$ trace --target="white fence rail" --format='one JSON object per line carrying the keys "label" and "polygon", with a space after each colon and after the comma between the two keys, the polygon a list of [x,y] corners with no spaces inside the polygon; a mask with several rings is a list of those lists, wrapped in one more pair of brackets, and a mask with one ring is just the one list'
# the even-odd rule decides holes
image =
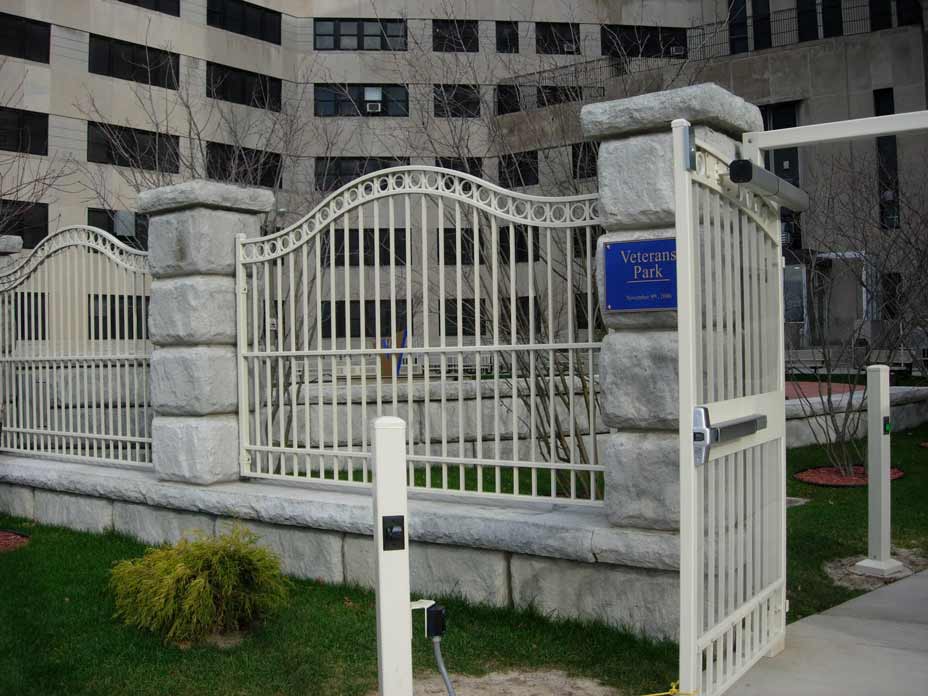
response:
{"label": "white fence rail", "polygon": [[408,422],[409,482],[413,487],[456,494],[540,498],[592,503],[602,501],[602,476],[597,435],[603,432],[596,390],[599,348],[598,307],[593,264],[597,227],[596,195],[544,199],[511,192],[466,174],[429,167],[400,167],[364,176],[333,194],[298,224],[271,236],[239,240],[238,257],[241,455],[243,476],[350,485],[370,484],[368,419],[380,415],[396,415]]}
{"label": "white fence rail", "polygon": [[0,451],[78,458],[122,465],[145,466],[151,462],[150,416],[148,378],[149,347],[147,324],[150,278],[147,253],[129,248],[101,229],[80,226],[62,229],[43,240],[34,250],[0,276],[0,398],[3,410]]}

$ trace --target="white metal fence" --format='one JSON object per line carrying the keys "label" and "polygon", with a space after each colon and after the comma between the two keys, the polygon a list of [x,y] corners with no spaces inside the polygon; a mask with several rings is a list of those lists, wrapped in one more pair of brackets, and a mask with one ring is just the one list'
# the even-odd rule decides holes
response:
{"label": "white metal fence", "polygon": [[511,192],[469,175],[431,167],[399,167],[367,175],[337,191],[300,222],[274,235],[239,241],[237,270],[242,472],[245,476],[355,485],[370,484],[368,419],[378,415],[397,415],[408,423],[409,485],[435,491],[596,502],[603,496],[597,433],[603,433],[596,391],[599,347],[597,298],[593,267],[597,222],[596,195],[544,198]]}
{"label": "white metal fence", "polygon": [[62,229],[43,240],[35,249],[0,275],[0,398],[2,402],[2,431],[0,449],[12,452],[81,458],[123,465],[146,465],[151,462],[150,415],[148,381],[149,347],[147,321],[150,278],[147,253],[129,248],[101,229],[80,226]]}

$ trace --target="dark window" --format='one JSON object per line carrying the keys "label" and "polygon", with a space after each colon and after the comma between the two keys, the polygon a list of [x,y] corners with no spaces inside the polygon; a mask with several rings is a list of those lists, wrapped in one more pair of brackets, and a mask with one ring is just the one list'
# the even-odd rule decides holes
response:
{"label": "dark window", "polygon": [[687,32],[685,28],[677,28],[625,25],[606,25],[601,28],[601,39],[603,55],[622,58],[657,57],[685,58],[687,54]]}
{"label": "dark window", "polygon": [[499,160],[499,179],[500,185],[509,188],[535,185],[539,183],[538,151],[527,151],[518,153],[502,155]]}
{"label": "dark window", "polygon": [[320,117],[353,116],[376,117],[381,116],[404,117],[409,115],[408,98],[408,89],[405,85],[386,84],[382,85],[368,84],[316,84],[314,88],[314,114]]}
{"label": "dark window", "polygon": [[11,108],[0,107],[0,150],[4,150],[39,155],[47,155],[48,145],[48,115],[40,113]]}
{"label": "dark window", "polygon": [[902,299],[902,291],[903,287],[902,274],[895,272],[888,272],[880,274],[880,291],[882,299],[881,304],[881,319],[887,320],[900,319],[900,303]]}
{"label": "dark window", "polygon": [[179,140],[178,136],[107,124],[88,122],[88,136],[87,161],[173,173],[179,173]]}
{"label": "dark window", "polygon": [[[764,154],[765,167],[781,178],[796,186],[800,186],[798,148],[794,147],[775,150]],[[784,102],[784,103],[765,105],[760,107],[766,131],[798,126],[798,102]],[[795,249],[801,248],[801,228],[800,213],[781,207],[781,235],[785,247]]]}
{"label": "dark window", "polygon": [[282,83],[281,79],[267,76],[219,64],[207,62],[207,96],[217,99],[279,112],[281,108],[281,98]]}
{"label": "dark window", "polygon": [[281,41],[281,13],[239,0],[208,0],[207,7],[207,25],[279,45]]}
{"label": "dark window", "polygon": [[[322,301],[321,308],[322,338],[329,339],[333,338],[333,319],[334,321],[334,338],[362,338],[361,302],[357,300],[339,300],[334,302]],[[406,309],[406,300],[395,300],[396,312],[395,323],[391,321],[391,300],[380,300],[380,337],[389,337],[395,328],[398,332],[406,329],[407,314]],[[377,338],[377,325],[376,300],[366,300],[364,304],[363,338]]]}
{"label": "dark window", "polygon": [[50,37],[50,27],[48,23],[40,22],[0,12],[0,54],[22,59],[45,63],[49,63]]}
{"label": "dark window", "polygon": [[119,0],[122,2],[143,8],[175,16],[180,16],[180,0]]}
{"label": "dark window", "polygon": [[129,211],[120,211],[97,208],[88,208],[87,215],[87,224],[105,230],[117,238],[128,246],[139,249],[148,250],[148,236],[149,216]]}
{"label": "dark window", "polygon": [[[358,267],[363,254],[364,266],[372,267],[376,265],[389,266],[392,256],[395,266],[406,266],[406,232],[404,228],[393,228],[393,250],[391,254],[390,228],[382,228],[378,231],[372,228],[364,229],[362,239],[357,228],[349,228],[346,233],[343,228],[336,228],[332,234],[321,234],[320,262],[323,267],[332,266],[332,257],[334,252],[335,267],[351,266]],[[379,244],[379,254],[375,254],[375,249]],[[330,246],[334,240],[334,249]]]}
{"label": "dark window", "polygon": [[816,0],[798,0],[797,5],[798,39],[800,42],[807,41],[813,41],[819,39],[817,9]]}
{"label": "dark window", "polygon": [[477,52],[479,48],[479,23],[475,20],[433,20],[433,52]]}
{"label": "dark window", "polygon": [[822,32],[824,38],[834,37],[843,35],[843,26],[842,5],[841,0],[823,0],[822,5]]}
{"label": "dark window", "polygon": [[752,22],[754,37],[754,50],[762,50],[772,47],[771,18],[769,0],[752,0]]}
{"label": "dark window", "polygon": [[539,261],[539,232],[531,230],[523,225],[504,225],[499,228],[498,235],[498,246],[497,251],[500,262],[509,263],[511,258],[517,263],[530,261],[530,256],[529,252],[531,248],[531,262]]}
{"label": "dark window", "polygon": [[92,34],[89,43],[89,72],[175,90],[178,88],[177,78],[179,70],[179,54]]}
{"label": "dark window", "polygon": [[870,25],[871,31],[874,31],[891,28],[892,24],[892,13],[891,0],[869,0],[869,7]]}
{"label": "dark window", "polygon": [[320,191],[331,191],[345,185],[366,174],[372,173],[386,168],[410,164],[408,158],[359,157],[321,157],[315,159],[315,181],[316,189]]}
{"label": "dark window", "polygon": [[18,307],[18,330],[15,339],[21,341],[40,340],[46,340],[47,334],[46,307],[46,294],[41,292],[26,291],[17,294],[19,298],[17,303]]}
{"label": "dark window", "polygon": [[477,177],[483,177],[483,163],[482,158],[476,157],[440,157],[436,159],[436,166],[439,167],[467,173]]}
{"label": "dark window", "polygon": [[479,86],[471,85],[463,85],[443,84],[433,86],[434,102],[434,116],[439,117],[479,117],[481,104]]}
{"label": "dark window", "polygon": [[592,142],[583,142],[571,144],[572,168],[573,179],[578,179],[595,178],[597,174],[598,143]]}
{"label": "dark window", "polygon": [[[895,135],[877,137],[879,216],[882,229],[897,229],[900,225],[900,213],[897,142]],[[874,111],[876,116],[892,115],[895,111],[893,88],[874,90]]]}
{"label": "dark window", "polygon": [[[438,264],[442,266],[454,266],[458,264],[458,230],[453,227],[446,227],[439,231],[441,238],[437,242],[437,252]],[[462,265],[473,265],[475,261],[475,237],[473,228],[460,228],[460,253]],[[489,233],[485,231],[480,238],[482,253],[476,263],[486,259],[485,246]]]}
{"label": "dark window", "polygon": [[728,22],[729,38],[729,49],[731,54],[743,53],[749,50],[746,0],[733,0],[729,8]]}
{"label": "dark window", "polygon": [[593,329],[599,331],[605,331],[605,327],[599,307],[598,296],[595,291],[589,298],[591,307],[588,307],[588,295],[584,292],[579,290],[575,290],[574,297],[575,308],[574,309],[574,318],[575,328],[579,330],[585,330],[590,328],[589,315],[591,311],[593,315]]}
{"label": "dark window", "polygon": [[[444,329],[444,336],[457,336],[460,322],[460,331],[462,336],[475,336],[477,327],[476,304],[474,299],[461,299],[461,318],[459,323],[458,312],[458,300],[454,298],[445,298],[444,303],[445,318]],[[488,333],[489,326],[487,321],[488,313],[485,301],[481,301],[481,333]]]}
{"label": "dark window", "polygon": [[355,50],[394,51],[407,49],[407,28],[406,21],[402,19],[314,19],[314,47],[316,51],[333,50]]}
{"label": "dark window", "polygon": [[115,295],[92,293],[88,297],[88,335],[91,340],[147,340],[147,319],[150,297]]}
{"label": "dark window", "polygon": [[536,54],[581,54],[579,25],[575,23],[545,22],[536,22]]}
{"label": "dark window", "polygon": [[554,85],[556,86],[539,86],[537,92],[537,103],[538,107],[542,107],[576,101],[582,101],[583,96],[582,87],[576,86]]}
{"label": "dark window", "polygon": [[498,53],[519,53],[519,27],[517,21],[498,21],[495,23],[496,33],[496,49]]}
{"label": "dark window", "polygon": [[206,162],[208,178],[222,181],[273,188],[282,185],[281,170],[281,154],[226,144],[207,142]]}
{"label": "dark window", "polygon": [[896,5],[898,26],[919,25],[923,23],[923,13],[921,3],[917,0],[897,0]]}
{"label": "dark window", "polygon": [[22,238],[24,250],[33,248],[48,235],[48,205],[44,203],[10,200],[0,200],[0,234],[18,236]]}
{"label": "dark window", "polygon": [[498,85],[496,88],[496,109],[497,115],[502,115],[522,111],[524,107],[522,99],[522,95],[520,87],[516,85]]}

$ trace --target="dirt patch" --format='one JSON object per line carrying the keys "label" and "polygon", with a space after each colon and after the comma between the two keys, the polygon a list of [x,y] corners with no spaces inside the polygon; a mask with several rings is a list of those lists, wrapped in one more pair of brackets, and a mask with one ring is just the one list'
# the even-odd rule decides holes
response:
{"label": "dirt patch", "polygon": [[[571,677],[562,672],[554,671],[543,671],[539,672],[519,672],[493,673],[479,677],[451,675],[452,683],[458,696],[561,696],[619,696],[620,692],[610,687],[604,686],[590,679]],[[446,696],[446,691],[440,676],[425,673],[416,677],[414,687],[414,696]],[[375,692],[369,696],[376,696]]]}
{"label": "dirt patch", "polygon": [[196,644],[191,641],[176,641],[175,644],[180,650],[188,650],[195,645],[201,646],[206,645],[221,650],[227,650],[238,647],[243,641],[246,634],[244,631],[236,631],[228,633],[214,633],[204,638]]}
{"label": "dirt patch", "polygon": [[0,553],[13,551],[26,545],[29,541],[29,537],[24,535],[9,531],[4,530],[0,530]]}
{"label": "dirt patch", "polygon": [[[840,471],[833,467],[821,467],[806,469],[795,474],[794,478],[805,483],[819,486],[832,487],[862,487],[867,485],[866,467],[858,465],[853,467],[853,475],[849,477],[842,475]],[[896,480],[904,476],[904,471],[894,467],[890,471],[890,480]]]}
{"label": "dirt patch", "polygon": [[870,591],[891,583],[915,573],[928,569],[928,558],[919,555],[910,549],[893,548],[891,557],[904,565],[907,571],[901,574],[884,578],[863,574],[854,568],[856,563],[867,558],[861,555],[836,560],[824,564],[824,570],[835,584],[849,589]]}

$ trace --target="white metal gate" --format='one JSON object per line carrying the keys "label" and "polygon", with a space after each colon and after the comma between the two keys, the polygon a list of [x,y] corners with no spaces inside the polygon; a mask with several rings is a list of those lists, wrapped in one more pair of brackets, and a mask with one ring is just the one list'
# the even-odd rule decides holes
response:
{"label": "white metal gate", "polygon": [[576,503],[601,503],[603,485],[597,435],[603,432],[596,389],[601,327],[593,271],[597,218],[597,195],[549,198],[519,194],[458,171],[416,166],[387,169],[361,177],[331,195],[302,220],[281,232],[257,239],[239,239],[237,259],[241,460],[243,476],[346,485],[370,484],[368,420],[379,415],[396,415],[408,422],[409,486],[444,493],[551,499]]}
{"label": "white metal gate", "polygon": [[689,122],[673,122],[679,310],[681,540],[680,690],[695,690],[702,696],[723,693],[759,658],[781,647],[785,631],[785,423],[782,302],[782,269],[778,208],[727,181],[728,160],[705,143],[693,140]]}
{"label": "white metal gate", "polygon": [[0,274],[0,401],[2,405],[2,429],[0,450],[62,458],[72,457],[122,465],[147,466],[151,462],[150,418],[148,376],[150,345],[148,339],[147,318],[151,279],[147,253],[129,248],[101,229],[81,226],[65,228],[44,239],[34,250]]}

